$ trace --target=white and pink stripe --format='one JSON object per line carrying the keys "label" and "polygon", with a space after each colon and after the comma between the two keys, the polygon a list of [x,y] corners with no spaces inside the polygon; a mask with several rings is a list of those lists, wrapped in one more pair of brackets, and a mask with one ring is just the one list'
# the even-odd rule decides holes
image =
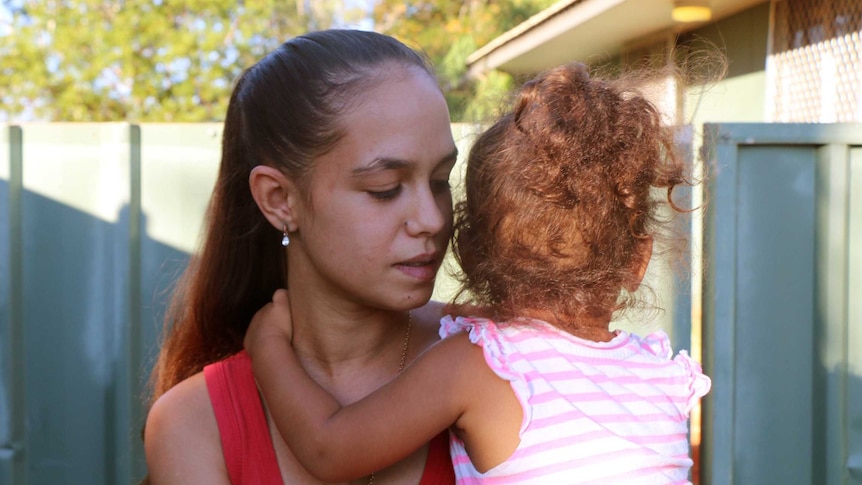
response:
{"label": "white and pink stripe", "polygon": [[622,332],[609,342],[592,342],[577,338],[544,322],[524,319],[500,324],[484,319],[445,317],[440,332],[442,337],[461,331],[469,332],[471,341],[483,347],[487,363],[499,376],[510,381],[514,392],[525,407],[520,446],[507,461],[482,474],[472,466],[463,444],[453,434],[450,447],[458,484],[522,484],[526,483],[559,484],[625,483],[630,484],[686,484],[691,463],[687,437],[688,413],[697,400],[708,392],[711,383],[697,364],[683,352],[673,358],[667,335],[659,331],[644,338]]}

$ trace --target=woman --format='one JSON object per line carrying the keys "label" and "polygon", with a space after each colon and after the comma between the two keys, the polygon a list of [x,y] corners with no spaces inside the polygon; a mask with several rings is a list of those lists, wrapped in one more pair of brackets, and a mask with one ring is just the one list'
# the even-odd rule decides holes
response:
{"label": "woman", "polygon": [[[221,166],[208,214],[207,231],[200,254],[186,271],[167,319],[169,329],[154,375],[154,400],[145,427],[145,449],[152,484],[319,483],[298,464],[275,428],[256,391],[247,354],[241,352],[243,336],[253,314],[269,301],[276,288],[290,288],[295,329],[293,344],[306,372],[343,403],[352,403],[386,383],[436,339],[441,309],[427,303],[451,233],[452,208],[448,180],[457,153],[450,129],[447,105],[424,58],[392,38],[369,32],[332,29],[293,38],[242,74],[233,91],[225,123]],[[443,436],[400,462],[355,483],[398,484],[454,483],[446,440]]]}

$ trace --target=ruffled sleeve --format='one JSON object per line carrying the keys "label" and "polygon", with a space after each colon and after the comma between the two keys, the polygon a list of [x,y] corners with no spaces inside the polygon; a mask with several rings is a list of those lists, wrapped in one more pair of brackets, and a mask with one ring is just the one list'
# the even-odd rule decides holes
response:
{"label": "ruffled sleeve", "polygon": [[446,315],[441,319],[439,333],[440,338],[443,339],[454,334],[466,331],[469,331],[469,326],[466,321],[467,319],[459,317],[460,318],[455,319],[450,315]]}
{"label": "ruffled sleeve", "polygon": [[702,372],[701,365],[689,356],[686,351],[682,350],[674,357],[669,338],[665,332],[659,330],[642,339],[640,343],[641,348],[661,359],[668,361],[672,360],[677,367],[681,380],[682,390],[676,393],[679,408],[685,417],[688,417],[692,409],[702,397],[708,393],[711,387],[711,379]]}
{"label": "ruffled sleeve", "polygon": [[532,390],[528,384],[524,374],[525,369],[519,369],[519,365],[523,365],[528,362],[523,356],[518,348],[510,342],[494,321],[485,318],[469,317],[459,317],[453,318],[448,315],[441,319],[441,324],[439,333],[441,338],[445,338],[456,333],[467,332],[471,342],[482,347],[486,363],[500,378],[509,381],[516,396],[521,403],[524,414],[521,430],[522,434],[531,420],[530,407],[527,403],[532,394]]}
{"label": "ruffled sleeve", "polygon": [[711,379],[702,372],[701,366],[698,362],[691,358],[685,350],[681,350],[673,360],[682,367],[685,376],[688,382],[687,400],[683,409],[686,416],[688,416],[691,410],[703,396],[707,394],[711,387]]}
{"label": "ruffled sleeve", "polygon": [[455,333],[467,332],[471,342],[483,348],[486,361],[493,370],[504,379],[513,380],[516,376],[511,370],[506,358],[518,351],[502,337],[496,324],[492,321],[484,318],[464,317],[453,318],[448,315],[441,320],[440,337],[444,338]]}
{"label": "ruffled sleeve", "polygon": [[673,355],[673,350],[671,346],[669,337],[663,330],[657,330],[641,340],[641,347],[658,357],[665,360],[670,360]]}

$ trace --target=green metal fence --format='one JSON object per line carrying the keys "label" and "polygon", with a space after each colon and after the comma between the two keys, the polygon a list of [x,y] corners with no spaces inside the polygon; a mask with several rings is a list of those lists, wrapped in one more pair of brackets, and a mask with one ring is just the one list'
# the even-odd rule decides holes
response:
{"label": "green metal fence", "polygon": [[[220,146],[220,124],[115,124],[0,125],[0,485],[130,484],[145,473],[140,433],[143,420],[143,385],[155,355],[162,314],[172,283],[195,248],[205,206],[214,182]],[[862,484],[862,231],[862,125],[792,125],[730,124],[706,126],[706,150],[713,158],[704,249],[704,364],[715,385],[704,403],[703,484]],[[689,295],[679,282],[653,284],[664,297],[676,346],[687,343]],[[465,154],[475,128],[455,125],[456,140]],[[451,280],[442,277],[436,298],[445,300],[452,292]]]}
{"label": "green metal fence", "polygon": [[704,402],[704,484],[862,484],[862,125],[782,124],[718,124],[705,126],[705,139],[712,163],[704,257],[706,262],[703,309],[705,366],[713,381],[713,389]]}
{"label": "green metal fence", "polygon": [[0,252],[0,370],[0,484],[129,484],[144,474],[140,433],[143,420],[143,385],[152,362],[161,313],[170,284],[193,248],[218,161],[220,125],[135,125],[119,124],[40,124],[4,127],[0,132]]}

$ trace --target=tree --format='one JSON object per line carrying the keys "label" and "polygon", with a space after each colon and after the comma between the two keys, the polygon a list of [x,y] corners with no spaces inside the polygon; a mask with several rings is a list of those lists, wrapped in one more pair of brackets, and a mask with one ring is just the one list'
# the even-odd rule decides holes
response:
{"label": "tree", "polygon": [[1,0],[7,14],[5,30],[0,10],[0,109],[10,119],[36,119],[54,121],[204,121],[221,119],[224,115],[232,83],[239,73],[285,40],[308,30],[346,24],[360,19],[366,14],[357,8],[349,9],[341,1],[329,0]]}
{"label": "tree", "polygon": [[495,113],[501,95],[512,87],[512,78],[502,72],[493,72],[481,79],[469,80],[465,78],[467,57],[478,48],[552,4],[553,0],[377,0],[374,10],[375,30],[392,35],[426,52],[435,66],[445,93],[453,120],[458,121],[484,120]]}

